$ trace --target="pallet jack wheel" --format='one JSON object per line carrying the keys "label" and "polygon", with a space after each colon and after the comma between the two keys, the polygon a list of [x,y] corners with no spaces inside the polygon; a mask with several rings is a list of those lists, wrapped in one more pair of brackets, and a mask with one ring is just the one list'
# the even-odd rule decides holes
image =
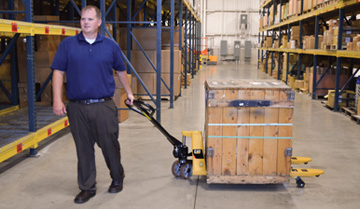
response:
{"label": "pallet jack wheel", "polygon": [[192,175],[192,165],[188,163],[185,163],[185,164],[181,166],[181,176],[185,179],[187,179],[191,177]]}
{"label": "pallet jack wheel", "polygon": [[176,177],[180,177],[181,175],[181,165],[179,161],[177,160],[172,164],[172,168],[171,171],[172,169],[172,174]]}
{"label": "pallet jack wheel", "polygon": [[298,188],[304,188],[305,186],[305,182],[299,177],[295,177],[295,178],[297,185]]}

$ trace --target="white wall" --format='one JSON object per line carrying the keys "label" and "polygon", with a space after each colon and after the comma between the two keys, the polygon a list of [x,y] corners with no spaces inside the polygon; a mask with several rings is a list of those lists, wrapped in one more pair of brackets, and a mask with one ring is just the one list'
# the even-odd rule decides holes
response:
{"label": "white wall", "polygon": [[[227,40],[228,44],[228,54],[227,58],[233,58],[234,41],[240,40],[243,48],[244,46],[245,40],[249,40],[253,42],[252,57],[252,62],[256,64],[257,58],[257,45],[258,41],[259,17],[259,0],[202,0],[203,7],[201,18],[202,16],[202,37],[208,37],[209,41],[209,48],[214,48],[214,54],[218,56],[220,61],[220,40]],[[241,14],[247,14],[248,22],[246,30],[240,28],[240,18]],[[241,56],[241,61],[243,61],[244,54],[242,49]]]}

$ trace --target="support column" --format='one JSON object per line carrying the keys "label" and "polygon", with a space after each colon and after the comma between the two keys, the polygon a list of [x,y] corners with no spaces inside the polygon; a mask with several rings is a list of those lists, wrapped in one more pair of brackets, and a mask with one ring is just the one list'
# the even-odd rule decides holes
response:
{"label": "support column", "polygon": [[87,2],[87,0],[81,0],[81,7],[84,8],[86,6]]}
{"label": "support column", "polygon": [[[26,39],[27,62],[27,79],[28,85],[27,83],[28,91],[28,106],[29,128],[29,132],[36,132],[36,123],[35,118],[36,120],[35,105],[35,86],[34,59],[34,36],[27,36]],[[25,21],[28,22],[33,22],[33,5],[31,0],[27,1],[25,1]]]}
{"label": "support column", "polygon": [[[117,24],[115,23],[112,24],[113,30],[113,37],[115,41],[116,42],[121,40],[117,40]],[[117,21],[117,16],[116,3],[115,4],[112,9],[113,17],[113,21]],[[118,0],[112,0],[116,2],[116,1]]]}
{"label": "support column", "polygon": [[[289,53],[287,53],[287,57],[286,72],[286,82],[284,83],[288,84],[289,67]],[[287,40],[289,43],[290,39],[290,25],[288,25],[287,34]]]}
{"label": "support column", "polygon": [[102,24],[101,22],[100,30],[100,34],[105,35],[105,16],[106,12],[105,7],[105,0],[100,0],[100,10],[102,15],[101,16]]}
{"label": "support column", "polygon": [[192,15],[190,11],[189,14],[189,73],[191,73],[193,79],[194,74],[193,76],[192,69],[192,33],[193,29],[192,24]]}
{"label": "support column", "polygon": [[[126,12],[127,18],[127,22],[128,20],[127,27],[127,57],[130,62],[131,62],[131,49],[132,41],[130,31],[131,33],[131,24],[129,23],[131,20],[131,0],[127,0],[127,14]],[[131,72],[131,70],[129,66],[127,66],[127,73],[130,74]]]}
{"label": "support column", "polygon": [[[334,110],[336,113],[339,109],[339,95],[340,81],[341,63],[341,58],[339,57],[337,57],[337,64],[336,75],[335,94]],[[342,37],[343,29],[344,13],[344,9],[339,9],[339,26],[338,35],[337,50],[342,50]]]}
{"label": "support column", "polygon": [[[299,49],[302,49],[303,47],[302,38],[303,32],[302,34],[303,26],[303,22],[301,19],[299,22],[300,33],[299,38]],[[300,79],[301,75],[301,70],[302,64],[301,62],[302,54],[299,53],[298,56],[298,64],[297,79]],[[301,16],[303,13],[303,0],[301,0]]]}
{"label": "support column", "polygon": [[156,28],[157,26],[157,42],[156,40],[157,46],[157,65],[156,84],[156,118],[159,123],[161,123],[161,29],[162,31],[161,24],[161,19],[162,2],[161,0],[157,0],[156,13],[157,14],[156,19],[157,23]]}
{"label": "support column", "polygon": [[175,16],[174,14],[175,12],[174,3],[175,5],[174,0],[171,0],[171,6],[170,13],[171,11],[170,20],[170,108],[173,108],[174,106],[174,66],[174,26],[175,28],[174,21]]}
{"label": "support column", "polygon": [[[185,85],[185,90],[187,87],[187,80],[188,64],[188,55],[187,57],[188,46],[187,41],[188,43],[188,16],[187,12],[188,10],[186,6],[184,14],[185,18],[184,24],[184,67],[185,73],[184,77]],[[183,0],[179,0],[181,1]]]}
{"label": "support column", "polygon": [[[313,82],[312,89],[312,99],[315,99],[316,97],[316,92],[317,74],[318,56],[319,55],[314,55],[313,68],[313,73],[312,84]],[[319,25],[319,17],[317,16],[315,16],[315,49],[318,49],[318,43]]]}
{"label": "support column", "polygon": [[[182,61],[183,60],[182,45],[183,41],[182,40],[183,37],[182,37],[183,19],[183,14],[182,16],[183,9],[183,5],[182,0],[179,0],[179,49],[181,54],[180,59],[180,61],[178,61],[182,64],[180,65],[181,67],[180,72],[181,74],[183,64]],[[186,86],[186,81],[184,78],[185,82],[185,89],[187,85]],[[186,77],[186,72],[184,77],[185,79]],[[180,96],[181,94],[181,89],[180,87]],[[181,81],[183,79],[180,79],[180,83]],[[180,85],[181,87],[181,84]]]}

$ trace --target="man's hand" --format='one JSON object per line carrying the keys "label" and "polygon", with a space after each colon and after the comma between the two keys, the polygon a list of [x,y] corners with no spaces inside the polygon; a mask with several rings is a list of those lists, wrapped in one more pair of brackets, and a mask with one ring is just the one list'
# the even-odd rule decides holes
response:
{"label": "man's hand", "polygon": [[61,101],[59,102],[54,102],[53,107],[53,113],[58,116],[63,116],[67,113],[66,108],[63,102]]}
{"label": "man's hand", "polygon": [[133,105],[134,98],[133,94],[128,94],[127,97],[126,104],[131,105]]}

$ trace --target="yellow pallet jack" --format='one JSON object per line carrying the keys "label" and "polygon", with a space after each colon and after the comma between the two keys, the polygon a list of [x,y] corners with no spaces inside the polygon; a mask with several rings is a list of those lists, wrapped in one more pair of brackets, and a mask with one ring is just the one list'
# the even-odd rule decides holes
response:
{"label": "yellow pallet jack", "polygon": [[[181,177],[185,179],[189,178],[193,175],[207,175],[207,172],[205,158],[205,154],[203,145],[202,132],[200,131],[182,131],[182,135],[183,139],[182,142],[178,140],[167,132],[158,121],[153,118],[155,110],[152,106],[142,101],[138,100],[134,100],[132,106],[125,103],[128,107],[130,109],[134,111],[150,120],[166,137],[170,143],[174,146],[173,152],[173,156],[178,159],[172,164],[171,170],[172,174],[176,177]],[[307,169],[291,168],[290,176],[296,180],[297,187],[302,188],[305,186],[305,182],[300,177],[318,177],[324,173],[324,171],[319,169]],[[308,157],[292,157],[291,164],[307,164],[313,160]],[[186,144],[187,137],[190,137],[192,142],[192,152],[188,152],[189,148]],[[191,156],[191,160],[187,158]]]}

